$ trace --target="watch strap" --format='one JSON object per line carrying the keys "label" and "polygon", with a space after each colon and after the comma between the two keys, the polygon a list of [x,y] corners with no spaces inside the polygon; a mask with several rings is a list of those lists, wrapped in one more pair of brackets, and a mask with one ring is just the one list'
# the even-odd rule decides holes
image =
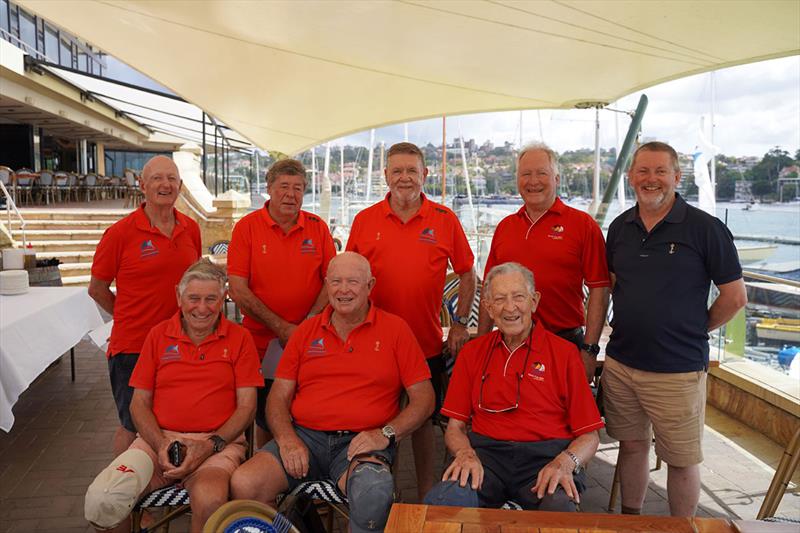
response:
{"label": "watch strap", "polygon": [[583,343],[580,345],[580,349],[596,357],[600,351],[600,346],[597,344],[593,344]]}

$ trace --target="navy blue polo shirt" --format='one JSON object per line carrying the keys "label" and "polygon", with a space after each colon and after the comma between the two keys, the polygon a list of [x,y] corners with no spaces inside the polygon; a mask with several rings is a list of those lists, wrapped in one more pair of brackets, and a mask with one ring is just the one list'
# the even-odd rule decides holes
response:
{"label": "navy blue polo shirt", "polygon": [[709,352],[707,326],[710,284],[721,285],[741,278],[742,272],[732,234],[720,220],[688,204],[676,192],[676,200],[668,214],[648,233],[639,215],[638,205],[621,214],[612,223],[607,234],[607,256],[609,269],[617,278],[612,292],[613,304],[612,334],[605,353],[629,367],[653,372],[676,373],[707,369]]}

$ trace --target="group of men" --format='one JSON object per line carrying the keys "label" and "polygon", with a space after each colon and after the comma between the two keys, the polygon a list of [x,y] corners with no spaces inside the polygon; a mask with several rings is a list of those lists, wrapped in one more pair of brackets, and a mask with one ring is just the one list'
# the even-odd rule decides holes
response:
{"label": "group of men", "polygon": [[[721,222],[688,205],[675,191],[681,176],[676,152],[664,143],[648,143],[636,150],[628,177],[639,202],[612,223],[606,245],[594,219],[558,199],[559,172],[556,153],[543,144],[530,145],[519,153],[517,184],[524,206],[498,224],[486,265],[477,339],[470,341],[466,326],[477,286],[473,254],[456,215],[421,192],[428,171],[421,150],[409,142],[391,146],[384,171],[389,191],[385,199],[355,216],[345,252],[337,256],[328,227],[320,217],[301,209],[307,183],[304,165],[292,159],[277,162],[267,172],[268,203],[236,223],[229,248],[227,272],[201,261],[198,225],[174,209],[181,181],[174,163],[167,157],[154,157],[142,171],[143,206],[106,231],[95,256],[89,293],[115,318],[107,358],[121,425],[113,440],[117,457],[87,491],[86,516],[99,530],[124,529],[131,508],[141,493],[181,479],[192,494],[192,530],[199,531],[207,517],[231,496],[273,503],[278,495],[307,480],[331,479],[351,501],[351,532],[382,530],[394,494],[391,467],[399,440],[411,435],[420,500],[443,505],[498,506],[511,499],[528,509],[574,510],[583,489],[583,470],[596,451],[603,422],[587,382],[594,377],[610,287],[614,298],[613,331],[606,352],[603,380],[608,434],[619,439],[623,513],[640,513],[648,480],[647,459],[654,425],[657,454],[668,463],[670,511],[676,515],[693,515],[698,499],[709,331],[728,321],[747,300],[732,236]],[[459,276],[458,304],[445,344],[457,361],[445,397],[442,329],[439,317],[447,268]],[[449,417],[444,443],[454,458],[438,485],[434,481],[432,412]],[[246,315],[242,326],[228,322],[221,311],[227,279],[231,297]],[[257,451],[245,464],[242,432],[255,416]],[[721,292],[709,310],[706,305],[711,281]]]}

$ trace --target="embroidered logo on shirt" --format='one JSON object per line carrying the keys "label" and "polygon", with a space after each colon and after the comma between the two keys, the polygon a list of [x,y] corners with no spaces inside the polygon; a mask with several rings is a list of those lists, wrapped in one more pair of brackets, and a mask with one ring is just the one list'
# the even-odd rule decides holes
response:
{"label": "embroidered logo on shirt", "polygon": [[544,363],[538,362],[532,362],[531,366],[530,371],[527,375],[535,380],[540,381],[544,381],[545,371],[546,369]]}
{"label": "embroidered logo on shirt", "polygon": [[436,244],[437,241],[435,236],[435,232],[433,228],[426,228],[422,230],[422,231],[419,237],[419,241],[428,243],[432,244]]}
{"label": "embroidered logo on shirt", "polygon": [[565,230],[563,225],[558,224],[551,227],[551,231],[548,235],[549,238],[557,240],[563,240],[563,234]]}
{"label": "embroidered logo on shirt", "polygon": [[313,340],[312,340],[309,346],[308,351],[308,355],[325,355],[326,351],[324,345],[324,338],[318,338]]}
{"label": "embroidered logo on shirt", "polygon": [[314,244],[312,239],[304,239],[301,244],[300,250],[302,254],[312,254],[316,252],[316,248]]}
{"label": "embroidered logo on shirt", "polygon": [[179,348],[177,344],[175,345],[168,345],[161,357],[161,361],[173,361],[180,360],[181,356],[179,352]]}
{"label": "embroidered logo on shirt", "polygon": [[159,251],[151,240],[144,240],[140,246],[140,258],[148,257],[158,255]]}
{"label": "embroidered logo on shirt", "polygon": [[676,249],[676,244],[674,243],[670,243],[669,245],[669,249],[668,254],[672,255],[673,254],[675,253]]}
{"label": "embroidered logo on shirt", "polygon": [[262,254],[266,254],[267,253],[266,248],[266,244],[262,244]]}
{"label": "embroidered logo on shirt", "polygon": [[377,341],[375,342],[374,351],[378,352],[379,350],[380,352],[380,341]]}

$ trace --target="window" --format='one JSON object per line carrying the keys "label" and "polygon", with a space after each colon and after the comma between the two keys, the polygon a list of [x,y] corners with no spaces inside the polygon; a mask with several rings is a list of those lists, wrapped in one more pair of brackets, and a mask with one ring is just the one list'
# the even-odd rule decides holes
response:
{"label": "window", "polygon": [[7,0],[0,0],[0,29],[7,31],[9,31],[8,2]]}
{"label": "window", "polygon": [[32,50],[36,50],[36,27],[34,18],[23,10],[19,10],[19,24],[20,38],[25,44],[29,46],[31,50],[25,50],[27,54]]}
{"label": "window", "polygon": [[72,60],[72,48],[71,43],[67,40],[62,38],[60,45],[60,65],[67,67],[72,68],[73,65]]}
{"label": "window", "polygon": [[88,68],[87,54],[83,53],[79,53],[78,56],[78,69],[84,72],[90,72]]}
{"label": "window", "polygon": [[44,51],[48,61],[55,63],[59,63],[59,39],[57,31],[48,25],[45,25],[45,44]]}

